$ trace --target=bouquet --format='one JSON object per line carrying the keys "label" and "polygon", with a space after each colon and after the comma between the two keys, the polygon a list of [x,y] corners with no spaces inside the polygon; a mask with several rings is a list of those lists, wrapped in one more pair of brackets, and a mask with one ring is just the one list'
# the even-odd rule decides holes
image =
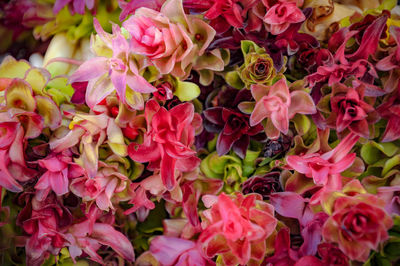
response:
{"label": "bouquet", "polygon": [[103,0],[11,0],[0,3],[0,216],[0,261],[2,265],[235,265],[296,266],[349,265],[398,265],[400,259],[400,7],[392,0]]}

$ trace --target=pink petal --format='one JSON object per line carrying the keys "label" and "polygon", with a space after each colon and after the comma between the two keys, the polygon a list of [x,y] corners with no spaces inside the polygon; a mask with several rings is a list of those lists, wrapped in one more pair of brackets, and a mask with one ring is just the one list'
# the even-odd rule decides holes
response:
{"label": "pink petal", "polygon": [[111,225],[99,223],[95,223],[93,226],[93,231],[90,238],[93,238],[100,242],[101,244],[109,246],[118,254],[128,261],[134,261],[135,257],[134,251],[132,246],[130,242],[125,235],[115,230]]}
{"label": "pink petal", "polygon": [[108,58],[104,57],[95,57],[81,64],[77,70],[70,76],[69,81],[71,83],[77,82],[88,81],[98,77],[108,72],[109,68],[108,63]]}

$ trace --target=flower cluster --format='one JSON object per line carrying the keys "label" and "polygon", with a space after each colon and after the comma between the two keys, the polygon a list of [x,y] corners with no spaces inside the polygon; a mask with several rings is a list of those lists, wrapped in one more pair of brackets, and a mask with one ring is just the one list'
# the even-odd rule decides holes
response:
{"label": "flower cluster", "polygon": [[5,265],[205,265],[313,265],[396,265],[400,263],[400,9],[393,0],[352,1],[298,0],[24,0],[0,3],[0,34],[4,36],[0,48],[0,236],[0,261]]}

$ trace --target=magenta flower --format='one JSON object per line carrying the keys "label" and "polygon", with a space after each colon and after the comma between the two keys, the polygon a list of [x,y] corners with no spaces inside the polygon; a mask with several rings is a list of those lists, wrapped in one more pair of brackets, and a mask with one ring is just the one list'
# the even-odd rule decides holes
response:
{"label": "magenta flower", "polygon": [[145,113],[147,124],[147,131],[142,144],[131,143],[128,148],[129,156],[134,160],[140,162],[150,162],[148,169],[152,170],[159,169],[163,183],[168,190],[172,190],[176,186],[175,170],[186,172],[192,170],[199,165],[200,161],[196,156],[196,152],[190,148],[194,143],[195,126],[197,121],[201,121],[199,115],[194,113],[194,108],[192,104],[188,103],[181,104],[174,107],[169,111],[162,107],[154,100],[149,100],[146,105],[145,109]]}
{"label": "magenta flower", "polygon": [[302,11],[298,8],[295,2],[278,1],[276,4],[269,8],[263,20],[266,24],[266,29],[274,35],[277,35],[283,32],[289,28],[290,24],[298,23],[304,21],[306,18]]}
{"label": "magenta flower", "polygon": [[86,90],[86,102],[89,107],[92,108],[113,92],[116,91],[122,101],[134,109],[141,109],[142,105],[132,99],[131,92],[127,98],[127,86],[135,92],[144,93],[150,93],[157,90],[141,76],[135,62],[130,57],[129,53],[130,47],[128,42],[122,34],[120,28],[116,25],[113,26],[113,35],[105,33],[96,18],[94,20],[94,25],[97,32],[102,40],[112,51],[112,58],[102,56],[93,58],[86,61],[71,75],[69,80],[71,83],[78,82],[89,81]]}
{"label": "magenta flower", "polygon": [[199,241],[206,256],[212,258],[216,255],[220,255],[225,265],[235,265],[240,264],[245,265],[251,261],[259,261],[264,258],[266,247],[265,239],[275,230],[277,222],[273,214],[274,210],[272,206],[262,200],[261,195],[255,194],[251,194],[244,196],[238,192],[234,195],[228,197],[224,192],[218,196],[207,195],[203,196],[203,201],[208,209],[202,212],[204,218],[202,223],[203,231],[199,237]]}
{"label": "magenta flower", "polygon": [[309,94],[301,90],[297,90],[290,92],[284,77],[271,86],[257,85],[252,85],[251,90],[253,97],[256,101],[256,105],[250,117],[250,126],[254,126],[260,123],[265,119],[268,118],[266,123],[265,130],[268,137],[272,139],[278,139],[280,132],[287,135],[289,128],[289,119],[292,119],[297,113],[304,114],[312,114],[316,112],[314,103]]}
{"label": "magenta flower", "polygon": [[63,8],[67,5],[69,5],[72,16],[75,12],[76,13],[83,15],[85,12],[85,6],[90,10],[92,10],[94,6],[95,2],[95,0],[56,0],[55,4],[54,5],[53,12],[56,14]]}
{"label": "magenta flower", "polygon": [[350,133],[332,150],[323,154],[315,153],[300,155],[291,155],[286,158],[288,166],[300,173],[304,174],[306,177],[313,178],[315,184],[324,186],[324,187],[337,190],[342,188],[341,178],[340,174],[353,164],[356,157],[355,153],[349,153],[349,152],[358,140],[360,136]]}
{"label": "magenta flower", "polygon": [[275,250],[274,255],[267,258],[263,261],[268,265],[275,265],[279,266],[290,265],[294,265],[299,259],[299,255],[297,251],[290,248],[290,239],[289,230],[285,228],[279,231],[276,237],[274,246]]}

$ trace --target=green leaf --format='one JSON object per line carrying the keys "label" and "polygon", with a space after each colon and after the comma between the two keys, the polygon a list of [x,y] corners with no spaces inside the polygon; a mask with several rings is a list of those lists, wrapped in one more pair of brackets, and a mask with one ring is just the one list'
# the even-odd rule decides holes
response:
{"label": "green leaf", "polygon": [[241,89],[245,87],[245,85],[241,78],[240,77],[239,73],[235,70],[226,73],[225,78],[226,82],[231,86],[237,89]]}
{"label": "green leaf", "polygon": [[174,93],[181,101],[190,101],[196,98],[200,95],[200,90],[199,86],[194,83],[190,82],[183,82],[179,80],[177,80],[177,85],[175,89],[176,89]]}

